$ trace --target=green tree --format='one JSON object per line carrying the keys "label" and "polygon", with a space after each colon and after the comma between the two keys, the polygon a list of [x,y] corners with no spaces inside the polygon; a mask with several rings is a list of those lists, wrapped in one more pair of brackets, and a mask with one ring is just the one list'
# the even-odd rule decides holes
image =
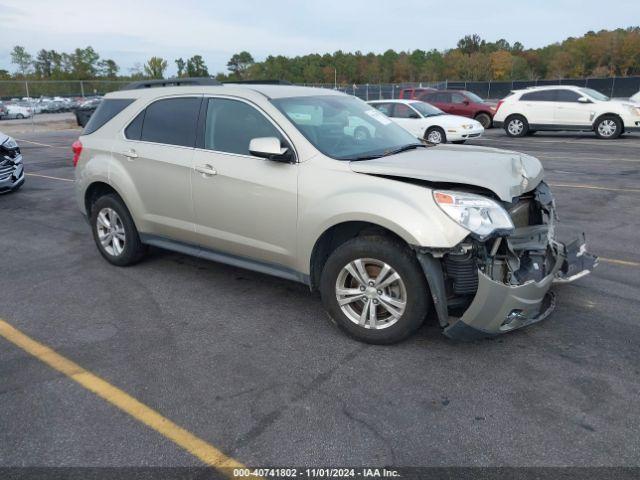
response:
{"label": "green tree", "polygon": [[109,79],[113,79],[117,78],[118,70],[119,72],[119,67],[114,60],[110,59],[106,59],[98,62],[97,66],[98,68],[98,74],[102,77],[108,78]]}
{"label": "green tree", "polygon": [[18,69],[17,73],[18,73],[24,77],[32,71],[33,57],[28,53],[24,47],[20,46],[15,46],[11,52],[11,63],[17,65]]}
{"label": "green tree", "polygon": [[164,58],[154,56],[150,58],[147,62],[144,67],[144,71],[147,76],[151,78],[158,79],[164,78],[164,73],[167,68],[167,62]]}
{"label": "green tree", "polygon": [[188,77],[208,77],[209,75],[207,67],[201,55],[195,55],[187,60],[186,65],[186,69]]}
{"label": "green tree", "polygon": [[186,65],[185,61],[181,58],[175,59],[175,63],[177,67],[177,77],[183,77],[185,73],[186,69]]}
{"label": "green tree", "polygon": [[97,52],[90,46],[83,48],[76,48],[72,54],[69,54],[68,59],[71,68],[71,72],[74,78],[79,80],[95,78],[98,69],[97,64],[100,58]]}
{"label": "green tree", "polygon": [[227,65],[227,69],[234,75],[241,79],[245,78],[247,70],[252,66],[255,62],[251,54],[246,51],[242,51],[242,52],[234,54],[228,62]]}

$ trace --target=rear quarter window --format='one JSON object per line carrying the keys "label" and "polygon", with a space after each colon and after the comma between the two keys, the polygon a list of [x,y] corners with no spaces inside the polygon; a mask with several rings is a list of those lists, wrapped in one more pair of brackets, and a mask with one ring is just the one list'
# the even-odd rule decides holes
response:
{"label": "rear quarter window", "polygon": [[104,99],[99,105],[96,110],[91,116],[83,131],[83,135],[87,135],[93,133],[103,126],[128,106],[135,101],[132,99]]}

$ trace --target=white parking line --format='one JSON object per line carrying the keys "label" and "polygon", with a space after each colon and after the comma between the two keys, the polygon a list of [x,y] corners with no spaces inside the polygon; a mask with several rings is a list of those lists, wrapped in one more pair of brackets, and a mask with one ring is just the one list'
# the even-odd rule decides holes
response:
{"label": "white parking line", "polygon": [[65,149],[69,149],[70,151],[70,147],[66,146],[59,146],[46,144],[38,142],[31,141],[23,139],[15,138],[18,142],[28,143],[31,144],[45,147],[54,148]]}
{"label": "white parking line", "polygon": [[51,176],[38,174],[30,173],[26,173],[25,176],[30,176],[44,178],[62,181],[68,182],[72,182],[73,184],[74,180],[73,179],[69,179],[58,177]]}

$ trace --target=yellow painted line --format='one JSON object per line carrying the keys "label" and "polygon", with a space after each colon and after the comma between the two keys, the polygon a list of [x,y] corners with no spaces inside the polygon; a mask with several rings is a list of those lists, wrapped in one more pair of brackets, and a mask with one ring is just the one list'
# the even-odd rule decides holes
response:
{"label": "yellow painted line", "polygon": [[233,468],[247,468],[242,464],[173,422],[131,396],[51,349],[26,335],[0,318],[0,335],[10,342],[71,379],[140,422],[146,425],[181,447],[200,460],[206,465],[214,468],[232,479]]}
{"label": "yellow painted line", "polygon": [[565,184],[551,183],[548,185],[555,187],[564,187],[571,188],[588,189],[610,191],[615,191],[636,193],[640,193],[640,189],[625,188],[602,187],[598,186],[581,184]]}
{"label": "yellow painted line", "polygon": [[51,179],[62,181],[70,182],[74,182],[74,180],[73,179],[69,179],[58,177],[51,176],[38,174],[28,173],[26,173],[27,176],[31,176],[36,177]]}
{"label": "yellow painted line", "polygon": [[640,267],[640,262],[627,261],[625,260],[614,259],[603,257],[599,257],[599,260],[603,262],[608,263],[626,266],[636,267]]}

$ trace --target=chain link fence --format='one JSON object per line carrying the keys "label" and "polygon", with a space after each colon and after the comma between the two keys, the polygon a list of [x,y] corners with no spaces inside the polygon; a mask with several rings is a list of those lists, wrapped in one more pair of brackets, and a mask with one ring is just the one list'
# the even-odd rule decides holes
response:
{"label": "chain link fence", "polygon": [[[634,77],[620,77],[518,81],[453,81],[404,83],[337,85],[338,90],[365,100],[392,99],[398,98],[402,88],[416,88],[455,89],[468,90],[483,98],[496,100],[505,97],[513,90],[545,85],[573,85],[591,88],[611,97],[626,98],[640,91],[640,76]],[[20,99],[27,97],[33,98],[48,97],[86,97],[105,94],[120,89],[130,81],[124,80],[48,81],[31,80],[27,81],[7,80],[0,82],[0,100]],[[313,83],[304,85],[332,89],[337,88],[334,84]]]}

